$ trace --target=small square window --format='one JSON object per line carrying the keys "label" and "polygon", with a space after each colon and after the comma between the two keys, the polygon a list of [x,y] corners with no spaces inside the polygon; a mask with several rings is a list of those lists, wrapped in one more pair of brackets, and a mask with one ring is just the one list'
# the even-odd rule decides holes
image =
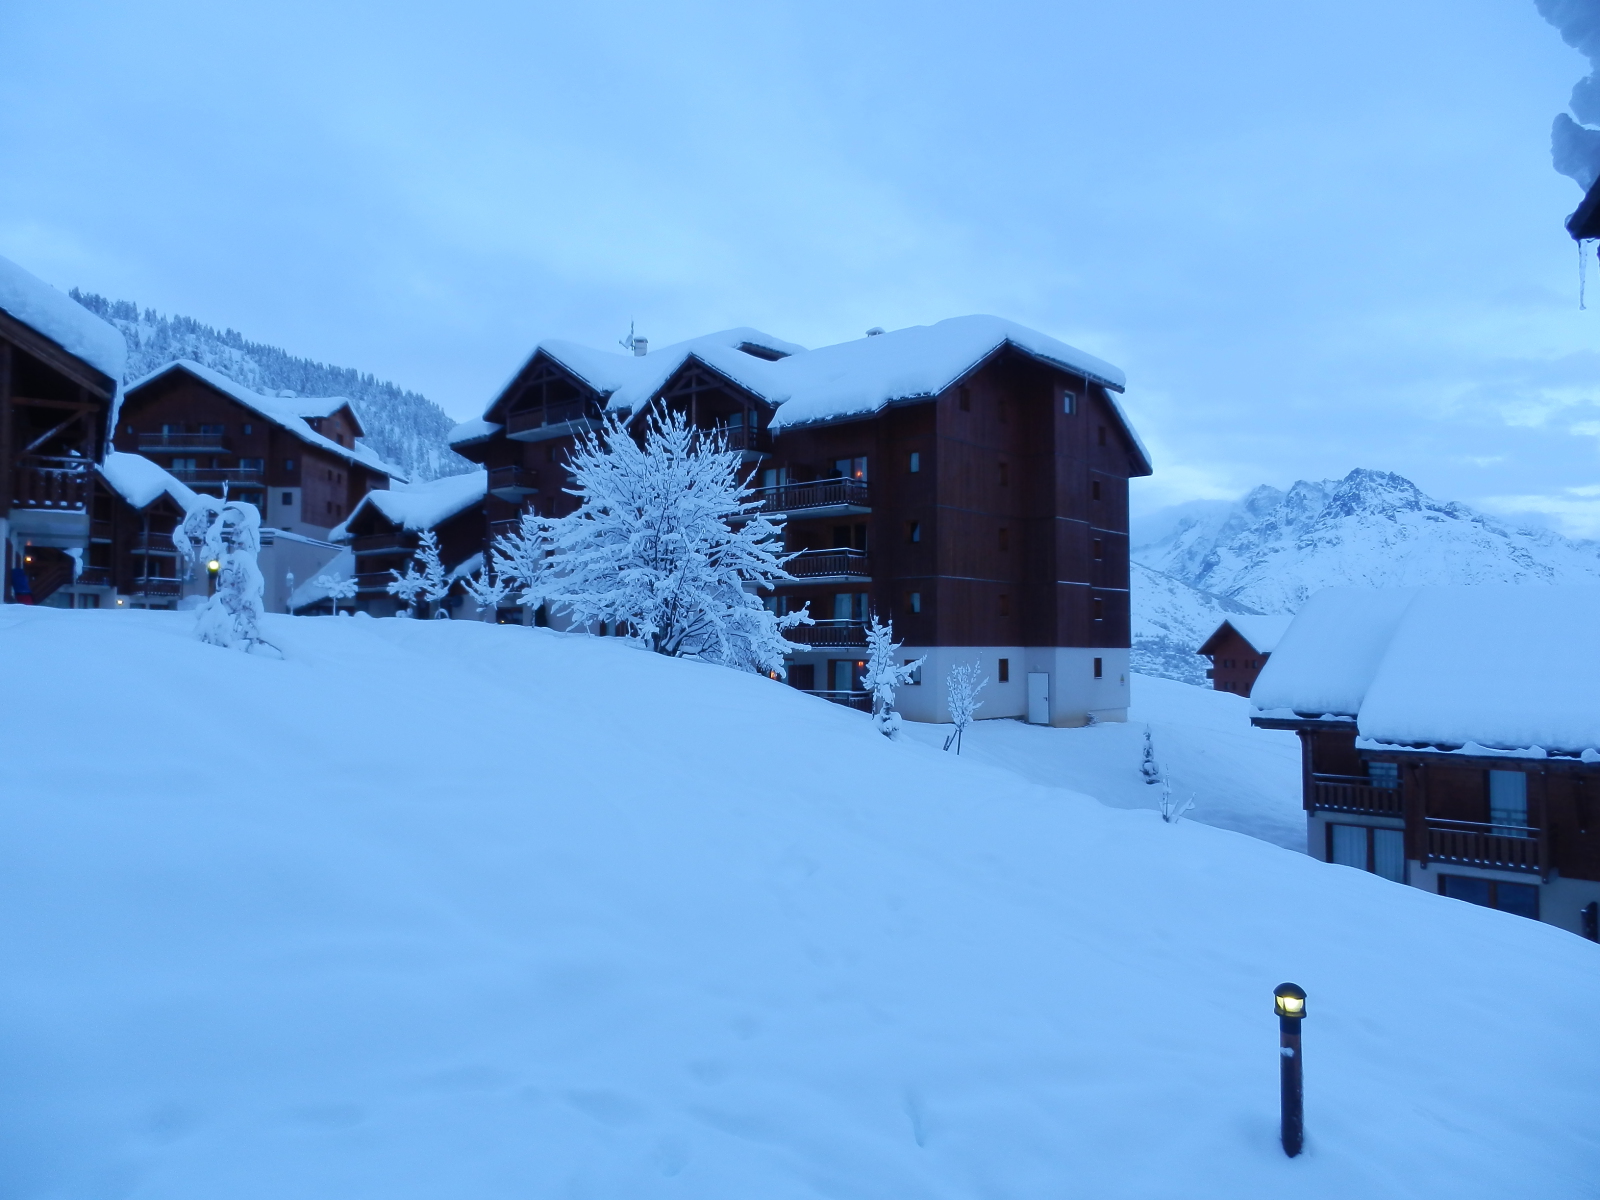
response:
{"label": "small square window", "polygon": [[920,452],[911,452],[909,456],[909,464],[908,469],[910,473],[920,473]]}
{"label": "small square window", "polygon": [[285,470],[291,472],[295,470],[295,459],[285,459]]}
{"label": "small square window", "polygon": [[919,592],[910,592],[908,598],[910,612],[916,614],[922,613],[922,594]]}
{"label": "small square window", "polygon": [[907,523],[907,541],[910,543],[920,543],[920,522],[916,521],[911,521]]}
{"label": "small square window", "polygon": [[1063,397],[1063,412],[1067,415],[1074,415],[1076,407],[1076,394],[1071,391],[1065,391]]}
{"label": "small square window", "polygon": [[1098,679],[1103,678],[1103,659],[1096,656],[1093,660],[1093,678]]}
{"label": "small square window", "polygon": [[[922,684],[922,667],[920,663],[911,671],[908,683],[913,686]],[[903,661],[903,665],[909,666],[917,660],[907,659]]]}
{"label": "small square window", "polygon": [[1008,594],[1002,593],[998,596],[999,608],[999,614],[1002,616],[1010,616],[1010,600]]}
{"label": "small square window", "polygon": [[253,433],[253,425],[249,423],[245,423],[242,427],[243,434],[250,435]]}
{"label": "small square window", "polygon": [[1001,657],[998,661],[998,668],[997,672],[998,682],[1005,683],[1009,681],[1009,660]]}
{"label": "small square window", "polygon": [[281,504],[284,506],[292,506],[293,502],[293,494],[290,492],[283,492],[281,495]]}

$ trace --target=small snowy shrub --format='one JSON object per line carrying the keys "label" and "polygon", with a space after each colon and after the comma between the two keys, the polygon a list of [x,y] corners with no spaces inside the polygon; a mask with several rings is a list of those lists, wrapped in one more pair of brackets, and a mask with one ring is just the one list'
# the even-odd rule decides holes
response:
{"label": "small snowy shrub", "polygon": [[215,593],[199,607],[196,631],[202,641],[222,647],[237,647],[247,652],[258,646],[272,646],[260,635],[259,624],[263,611],[264,580],[257,562],[260,515],[254,505],[238,501],[226,501],[202,495],[173,534],[174,546],[202,572],[212,560],[219,563]]}
{"label": "small snowy shrub", "polygon": [[419,600],[436,605],[448,595],[450,584],[440,557],[437,535],[430,529],[420,535],[419,544],[403,575],[391,569],[392,580],[386,585],[386,589],[405,603],[408,615],[414,615]]}
{"label": "small snowy shrub", "polygon": [[463,586],[469,598],[473,601],[479,612],[485,614],[485,620],[493,621],[500,605],[514,590],[510,579],[503,573],[491,573],[490,564],[486,561],[472,576],[463,578]]}
{"label": "small snowy shrub", "polygon": [[1180,805],[1172,796],[1169,779],[1163,776],[1163,791],[1159,806],[1159,812],[1164,822],[1176,824],[1184,814],[1194,808],[1195,804],[1193,794]]}
{"label": "small snowy shrub", "polygon": [[978,694],[989,682],[987,678],[979,678],[980,666],[976,663],[963,663],[952,666],[946,678],[947,702],[954,728],[943,747],[948,751],[953,743],[959,756],[964,732],[973,723],[975,712],[982,702],[977,699]]}
{"label": "small snowy shrub", "polygon": [[886,736],[893,736],[900,726],[900,715],[892,710],[897,689],[911,680],[925,659],[921,658],[905,663],[899,662],[896,656],[901,647],[893,641],[892,621],[882,624],[873,613],[867,631],[868,657],[864,680],[865,687],[873,694],[873,721]]}
{"label": "small snowy shrub", "polygon": [[319,589],[332,600],[334,616],[339,614],[338,602],[342,599],[353,599],[358,591],[358,584],[353,577],[336,578],[328,575],[319,575],[312,582],[313,586]]}
{"label": "small snowy shrub", "polygon": [[1160,781],[1163,775],[1154,755],[1152,732],[1148,724],[1144,732],[1143,755],[1139,770],[1148,785],[1153,785]]}

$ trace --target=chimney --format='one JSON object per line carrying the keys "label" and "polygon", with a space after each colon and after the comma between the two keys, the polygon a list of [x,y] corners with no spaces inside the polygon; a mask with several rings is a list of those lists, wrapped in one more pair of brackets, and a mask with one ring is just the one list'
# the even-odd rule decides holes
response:
{"label": "chimney", "polygon": [[648,338],[642,337],[635,337],[633,341],[633,351],[635,356],[645,356],[648,351]]}
{"label": "chimney", "polygon": [[881,327],[874,326],[866,331],[866,337],[882,336],[886,331]]}

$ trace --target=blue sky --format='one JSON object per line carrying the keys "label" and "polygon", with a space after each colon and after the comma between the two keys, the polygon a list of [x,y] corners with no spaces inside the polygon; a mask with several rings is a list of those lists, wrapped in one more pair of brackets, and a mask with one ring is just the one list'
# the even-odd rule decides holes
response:
{"label": "blue sky", "polygon": [[1595,308],[1579,312],[1577,253],[1560,224],[1582,193],[1549,166],[1549,125],[1588,66],[1526,0],[1399,0],[928,4],[527,4],[153,3],[115,8],[70,0],[10,0],[0,8],[0,251],[47,279],[233,327],[301,354],[377,372],[471,416],[541,335],[611,345],[633,322],[657,344],[739,323],[812,345],[968,312],[1002,313],[1124,366],[1130,407],[1159,468],[1137,491],[1140,508],[1370,467],[1401,471],[1435,494],[1502,512],[1541,512],[1568,531],[1600,535],[1600,269],[1592,269]]}

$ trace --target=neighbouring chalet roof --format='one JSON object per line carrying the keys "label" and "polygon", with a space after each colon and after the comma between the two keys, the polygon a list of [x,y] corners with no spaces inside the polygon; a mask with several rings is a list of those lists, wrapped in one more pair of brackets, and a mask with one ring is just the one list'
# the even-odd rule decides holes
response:
{"label": "neighbouring chalet roof", "polygon": [[1421,748],[1471,755],[1499,754],[1539,758],[1554,755],[1600,761],[1600,585],[1533,586],[1489,585],[1385,592],[1336,589],[1314,595],[1267,664],[1251,697],[1258,716],[1334,714],[1354,718],[1362,749]]}
{"label": "neighbouring chalet roof", "polygon": [[407,477],[401,469],[387,462],[367,446],[346,447],[312,429],[302,414],[325,416],[350,402],[344,398],[282,398],[262,395],[197,362],[185,359],[168,364],[129,384],[125,390],[130,395],[159,379],[175,372],[182,372],[222,392],[258,414],[310,444],[358,465],[383,473],[392,479],[404,481]]}
{"label": "neighbouring chalet roof", "polygon": [[479,469],[465,474],[450,476],[433,481],[368,492],[345,520],[329,532],[330,541],[345,541],[351,537],[350,526],[364,513],[373,509],[392,524],[405,530],[417,532],[435,528],[444,521],[485,498],[487,491],[487,470]]}
{"label": "neighbouring chalet roof", "polygon": [[1571,237],[1579,241],[1600,238],[1600,179],[1589,189],[1578,207],[1569,217],[1566,222],[1566,227]]}
{"label": "neighbouring chalet roof", "polygon": [[1263,654],[1272,653],[1294,618],[1283,615],[1233,615],[1223,621],[1206,640],[1196,653],[1203,655],[1214,654],[1213,646],[1230,628],[1256,651]]}
{"label": "neighbouring chalet roof", "polygon": [[541,352],[603,395],[612,411],[632,411],[649,402],[691,357],[776,408],[772,429],[859,419],[897,403],[931,399],[1009,346],[1037,360],[1083,376],[1105,388],[1107,397],[1148,472],[1150,457],[1113,394],[1126,389],[1122,370],[1042,333],[996,316],[963,316],[808,351],[749,329],[732,330],[668,347],[637,357],[557,341],[541,342],[534,353],[490,403],[482,418],[457,426],[450,438],[454,446],[484,440],[500,427],[488,419],[518,377]]}
{"label": "neighbouring chalet roof", "polygon": [[106,376],[116,385],[120,385],[126,365],[127,347],[121,332],[64,294],[4,257],[0,257],[0,308]]}
{"label": "neighbouring chalet roof", "polygon": [[348,409],[358,436],[365,436],[365,431],[353,402],[347,397],[340,396],[322,397],[289,397],[278,395],[266,398],[274,405],[282,410],[307,420],[324,419],[343,409]]}
{"label": "neighbouring chalet roof", "polygon": [[170,496],[187,513],[198,499],[195,492],[153,461],[134,453],[110,451],[98,468],[105,481],[135,510],[144,509],[164,494]]}

